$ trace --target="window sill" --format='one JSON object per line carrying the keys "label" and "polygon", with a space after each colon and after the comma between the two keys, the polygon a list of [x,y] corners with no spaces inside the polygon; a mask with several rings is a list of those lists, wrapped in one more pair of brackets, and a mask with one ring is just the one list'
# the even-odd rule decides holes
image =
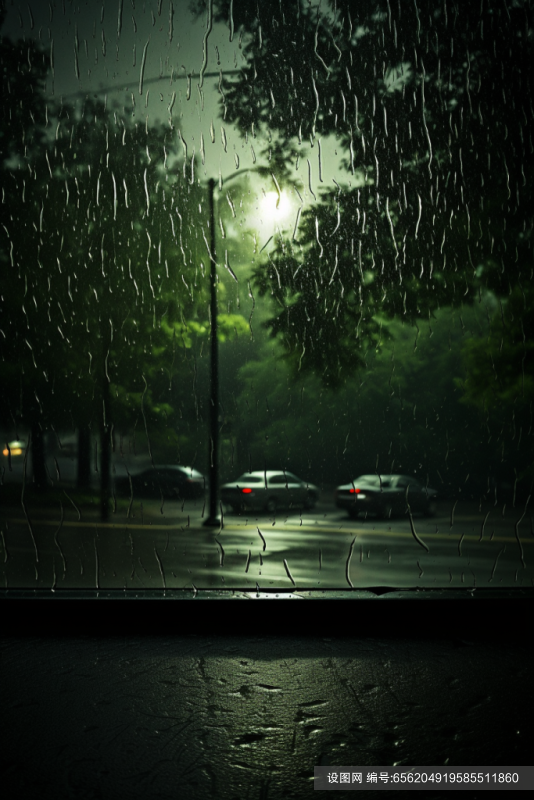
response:
{"label": "window sill", "polygon": [[[0,594],[3,605],[3,633],[10,636],[39,635],[151,634],[158,633],[172,634],[307,635],[319,638],[333,636],[382,636],[406,638],[452,638],[469,642],[476,639],[531,641],[534,635],[524,621],[530,618],[534,588],[401,590],[376,587],[371,589],[287,591],[202,590],[138,591],[106,590],[83,591],[3,590]],[[257,602],[226,605],[227,600],[251,600]],[[321,601],[317,603],[289,602],[295,600]]]}

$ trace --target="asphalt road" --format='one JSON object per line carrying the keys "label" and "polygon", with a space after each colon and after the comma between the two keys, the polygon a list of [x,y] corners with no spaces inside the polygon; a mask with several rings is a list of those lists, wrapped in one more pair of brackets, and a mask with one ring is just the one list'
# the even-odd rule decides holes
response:
{"label": "asphalt road", "polygon": [[27,508],[27,519],[21,508],[5,508],[0,513],[0,581],[5,588],[158,588],[183,588],[338,589],[384,586],[407,588],[531,586],[534,581],[534,524],[530,509],[461,503],[442,503],[435,518],[412,517],[385,521],[372,518],[352,520],[329,503],[321,503],[312,511],[242,516],[225,514],[222,530],[202,527],[202,503],[181,504],[137,501],[131,506],[123,501],[105,525],[99,521],[96,509],[77,513],[73,507],[63,507],[63,517],[54,509]]}

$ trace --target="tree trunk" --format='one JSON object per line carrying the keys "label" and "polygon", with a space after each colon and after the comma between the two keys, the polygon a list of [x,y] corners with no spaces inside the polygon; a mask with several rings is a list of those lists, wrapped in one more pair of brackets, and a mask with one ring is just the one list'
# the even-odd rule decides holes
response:
{"label": "tree trunk", "polygon": [[31,452],[32,462],[33,488],[37,491],[42,491],[46,490],[48,482],[47,477],[45,461],[45,452],[43,431],[39,423],[33,423],[31,429]]}
{"label": "tree trunk", "polygon": [[81,425],[78,429],[77,483],[77,489],[89,489],[91,477],[90,473],[91,467],[91,428],[87,425]]}
{"label": "tree trunk", "polygon": [[100,508],[102,521],[107,521],[109,514],[110,482],[111,438],[112,427],[111,416],[110,378],[108,372],[108,360],[112,339],[111,325],[107,326],[102,318],[100,324],[101,346],[101,367],[100,371],[101,399],[102,403],[100,425]]}
{"label": "tree trunk", "polygon": [[101,495],[100,499],[101,511],[101,520],[104,521],[108,519],[109,513],[110,482],[110,470],[111,448],[110,432],[111,428],[110,413],[110,398],[109,383],[105,371],[102,375],[102,416],[100,428],[101,452],[101,463],[100,467],[101,487]]}

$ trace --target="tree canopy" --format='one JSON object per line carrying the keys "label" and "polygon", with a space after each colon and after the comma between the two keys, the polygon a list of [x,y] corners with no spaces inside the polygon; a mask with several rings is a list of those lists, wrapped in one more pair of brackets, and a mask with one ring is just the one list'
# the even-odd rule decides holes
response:
{"label": "tree canopy", "polygon": [[[486,289],[505,299],[521,279],[526,283],[532,271],[532,95],[533,57],[532,12],[529,4],[484,2],[480,5],[424,2],[406,4],[379,0],[320,4],[267,2],[255,6],[216,1],[216,17],[241,34],[245,64],[238,77],[226,80],[221,112],[245,135],[264,134],[287,162],[297,152],[313,166],[296,233],[279,242],[255,272],[254,279],[261,293],[273,299],[273,311],[268,326],[273,336],[279,337],[297,369],[311,369],[332,385],[363,363],[361,354],[381,335],[381,323],[395,317],[410,322],[431,316],[437,309],[474,300]],[[334,138],[345,179],[330,180],[331,164],[321,163],[321,139]]]}
{"label": "tree canopy", "polygon": [[[3,130],[13,133],[4,144],[4,212],[1,247],[3,316],[1,413],[6,422],[40,428],[101,428],[105,439],[112,442],[114,426],[123,432],[138,423],[147,435],[165,440],[175,447],[187,445],[190,419],[202,420],[199,397],[195,394],[196,350],[209,334],[207,229],[200,210],[208,203],[203,189],[180,170],[168,168],[177,132],[163,125],[138,123],[103,102],[87,99],[82,106],[43,101],[42,84],[49,65],[43,53],[32,43],[6,41],[2,51],[5,98]],[[249,330],[241,316],[226,313],[219,317],[221,337]],[[24,104],[28,92],[38,102]],[[188,425],[180,424],[185,406]]]}

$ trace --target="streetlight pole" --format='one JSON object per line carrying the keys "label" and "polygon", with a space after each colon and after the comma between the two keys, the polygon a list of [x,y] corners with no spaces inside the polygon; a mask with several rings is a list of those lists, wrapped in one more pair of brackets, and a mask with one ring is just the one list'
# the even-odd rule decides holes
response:
{"label": "streetlight pole", "polygon": [[211,527],[222,527],[222,519],[219,514],[219,390],[217,324],[217,315],[218,311],[215,232],[214,196],[215,182],[213,178],[208,181],[210,232],[210,327],[211,339],[210,368],[210,404],[209,423],[210,427],[209,444],[209,514],[203,525]]}
{"label": "streetlight pole", "polygon": [[[218,310],[217,291],[216,252],[214,198],[216,180],[212,178],[208,182],[208,194],[210,237],[210,321],[211,348],[210,381],[209,438],[209,451],[208,455],[209,473],[209,511],[208,516],[204,522],[204,526],[222,528],[222,517],[220,513],[219,492],[219,382],[218,355],[218,343],[217,336],[218,332],[217,317]],[[224,180],[227,182],[244,173],[254,171],[247,168],[237,171]]]}
{"label": "streetlight pole", "polygon": [[[204,522],[204,526],[222,528],[222,515],[220,515],[219,490],[219,375],[218,363],[217,316],[218,311],[217,292],[216,250],[215,229],[214,195],[216,181],[212,178],[208,182],[208,193],[210,236],[210,323],[211,347],[210,382],[209,446],[209,511],[208,516]],[[222,186],[222,180],[226,183],[244,173],[251,172],[258,172],[258,169],[245,168],[236,171],[225,179],[221,179],[220,186]],[[280,199],[280,189],[273,175],[273,179]]]}

